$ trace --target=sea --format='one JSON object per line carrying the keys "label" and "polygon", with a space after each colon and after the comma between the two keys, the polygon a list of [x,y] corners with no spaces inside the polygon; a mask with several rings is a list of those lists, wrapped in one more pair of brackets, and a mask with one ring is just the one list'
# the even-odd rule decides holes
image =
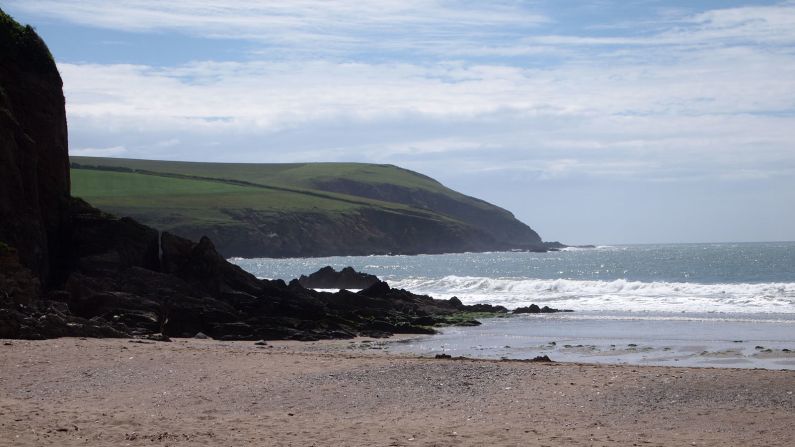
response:
{"label": "sea", "polygon": [[795,242],[773,242],[765,243],[727,243],[601,246],[593,248],[569,248],[550,253],[498,252],[405,256],[370,256],[280,259],[231,259],[234,263],[261,278],[290,280],[328,265],[339,269],[350,265],[358,271],[374,274],[395,287],[444,299],[456,296],[465,304],[486,303],[505,306],[509,309],[534,304],[573,311],[564,313],[523,315],[481,319],[481,326],[443,328],[439,334],[405,338],[376,345],[391,352],[433,356],[437,354],[496,359],[528,359],[545,355],[556,361],[592,363],[795,369]]}

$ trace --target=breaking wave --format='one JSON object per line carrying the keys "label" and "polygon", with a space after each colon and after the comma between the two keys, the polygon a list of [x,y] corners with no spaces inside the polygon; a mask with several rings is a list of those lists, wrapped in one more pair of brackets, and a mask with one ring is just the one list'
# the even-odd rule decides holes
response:
{"label": "breaking wave", "polygon": [[621,247],[611,246],[603,245],[605,246],[599,245],[601,246],[571,246],[562,248],[558,251],[568,252],[587,251],[613,251],[624,250],[627,248]]}
{"label": "breaking wave", "polygon": [[712,312],[750,312],[795,313],[795,283],[736,283],[708,284],[669,282],[644,282],[623,280],[603,281],[555,279],[494,278],[482,277],[446,276],[442,278],[412,278],[389,281],[392,286],[440,298],[456,296],[465,303],[488,303],[513,308],[528,305],[532,303],[576,310],[603,311]]}

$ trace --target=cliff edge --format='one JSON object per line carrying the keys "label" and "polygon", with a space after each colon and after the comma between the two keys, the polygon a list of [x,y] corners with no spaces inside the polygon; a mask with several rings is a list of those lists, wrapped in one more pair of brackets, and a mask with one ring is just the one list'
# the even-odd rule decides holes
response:
{"label": "cliff edge", "polygon": [[46,283],[52,281],[51,268],[63,254],[59,233],[63,226],[64,209],[70,194],[70,183],[66,120],[61,78],[49,51],[44,43],[30,26],[21,26],[0,10],[0,240],[16,248],[23,263]]}

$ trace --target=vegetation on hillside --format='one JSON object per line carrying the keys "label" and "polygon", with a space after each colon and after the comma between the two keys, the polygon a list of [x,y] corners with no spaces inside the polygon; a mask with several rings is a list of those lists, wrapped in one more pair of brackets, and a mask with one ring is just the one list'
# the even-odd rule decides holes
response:
{"label": "vegetation on hillside", "polygon": [[[429,177],[391,165],[351,163],[256,164],[205,163],[72,157],[72,194],[108,211],[137,218],[151,225],[191,237],[209,233],[226,255],[238,255],[240,250],[230,246],[245,246],[247,241],[274,255],[363,254],[383,252],[429,252],[526,247],[541,241],[535,233],[503,209],[453,191]],[[426,250],[419,245],[431,241]]]}
{"label": "vegetation on hillside", "polygon": [[7,57],[14,58],[20,54],[24,54],[26,62],[32,66],[44,69],[48,69],[54,65],[54,60],[49,50],[46,45],[36,32],[34,28],[29,25],[22,25],[14,20],[13,18],[0,9],[0,59]]}

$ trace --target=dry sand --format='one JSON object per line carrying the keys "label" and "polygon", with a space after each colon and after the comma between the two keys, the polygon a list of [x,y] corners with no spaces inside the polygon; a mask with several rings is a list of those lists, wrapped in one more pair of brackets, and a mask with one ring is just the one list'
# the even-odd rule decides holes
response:
{"label": "dry sand", "polygon": [[587,365],[429,359],[390,355],[367,347],[374,343],[339,341],[311,343],[281,342],[265,347],[249,342],[219,342],[208,340],[176,340],[170,343],[135,343],[128,340],[61,339],[44,341],[0,341],[0,446],[80,445],[135,446],[233,446],[250,445],[299,446],[596,445],[636,445],[795,446],[795,375],[792,371]]}

